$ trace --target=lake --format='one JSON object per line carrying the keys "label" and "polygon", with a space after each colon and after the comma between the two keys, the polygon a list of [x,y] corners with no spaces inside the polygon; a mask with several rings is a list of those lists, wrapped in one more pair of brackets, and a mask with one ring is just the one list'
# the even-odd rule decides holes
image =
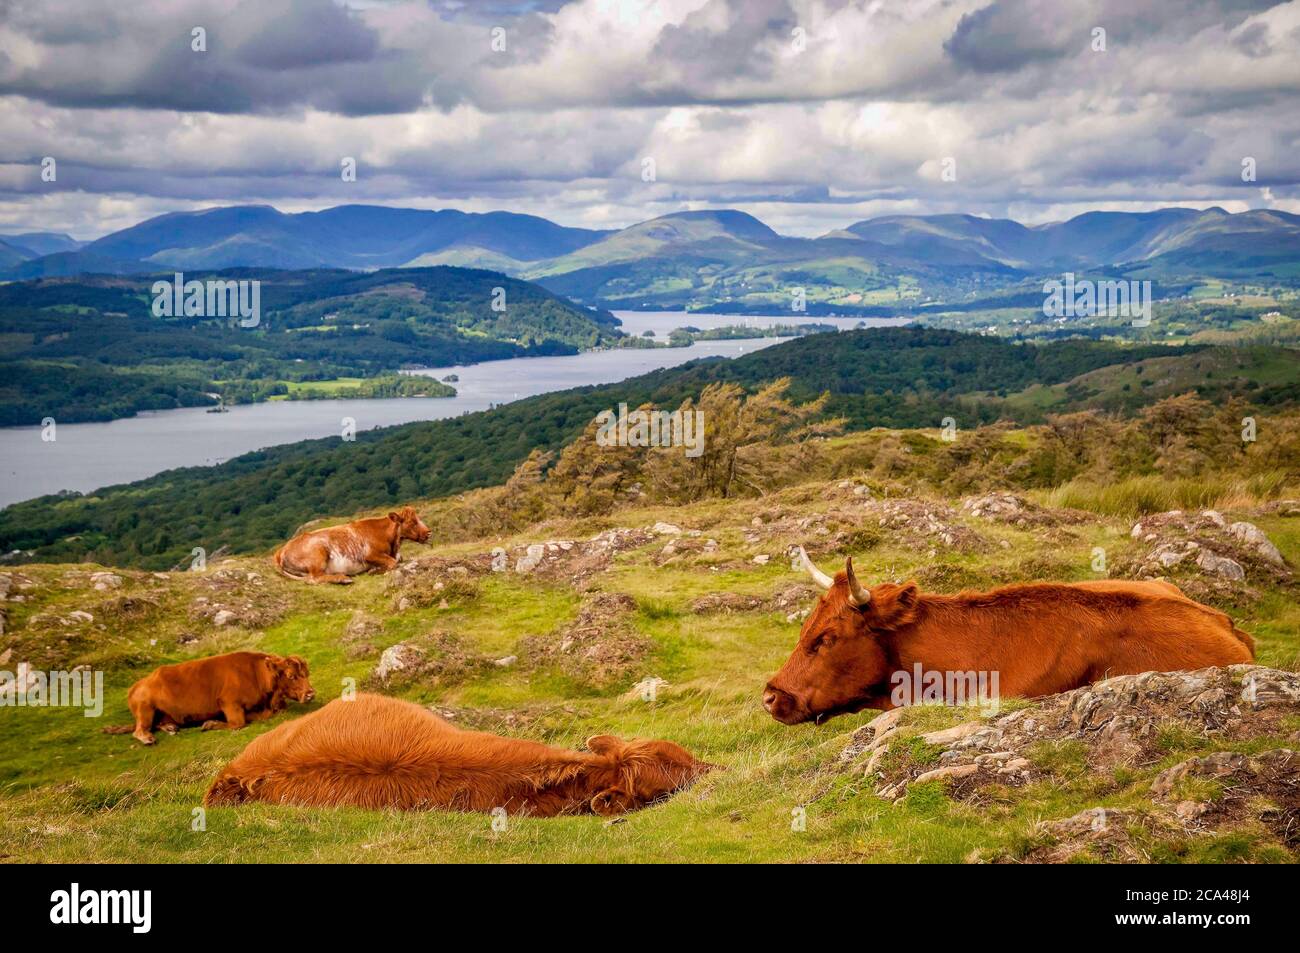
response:
{"label": "lake", "polygon": [[[586,385],[611,383],[706,356],[735,357],[779,342],[775,337],[745,340],[697,342],[689,348],[603,350],[558,357],[521,358],[412,372],[440,378],[454,373],[459,377],[455,398],[352,399],[272,402],[234,406],[225,414],[208,413],[205,407],[146,412],[108,423],[58,424],[54,441],[44,442],[40,427],[0,428],[0,507],[60,490],[88,491],[110,485],[134,481],[172,468],[217,464],[253,450],[306,439],[341,435],[344,417],[353,419],[357,431],[417,421],[451,417],[543,393]],[[756,327],[811,322],[833,324],[842,329],[905,323],[892,319],[770,317],[688,314],[680,312],[616,312],[625,331],[636,336],[651,329],[661,341],[674,329],[687,324],[701,329],[740,324]]]}

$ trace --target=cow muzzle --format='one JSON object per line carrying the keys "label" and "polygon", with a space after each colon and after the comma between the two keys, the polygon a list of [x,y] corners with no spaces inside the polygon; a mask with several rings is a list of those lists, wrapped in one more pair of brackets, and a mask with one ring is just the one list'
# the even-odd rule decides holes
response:
{"label": "cow muzzle", "polygon": [[764,690],[763,699],[763,707],[774,719],[783,724],[791,725],[796,724],[809,720],[810,716],[806,704],[790,693],[769,684]]}

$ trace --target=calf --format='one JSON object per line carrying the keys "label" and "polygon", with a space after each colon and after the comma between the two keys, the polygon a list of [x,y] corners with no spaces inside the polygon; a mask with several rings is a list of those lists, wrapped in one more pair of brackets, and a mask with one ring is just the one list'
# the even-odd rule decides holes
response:
{"label": "calf", "polygon": [[714,766],[698,761],[673,742],[652,740],[623,741],[607,734],[588,738],[586,752],[557,749],[541,743],[458,729],[419,705],[383,696],[362,693],[351,700],[336,699],[317,712],[281,726],[254,740],[213,782],[204,800],[207,805],[231,805],[254,801],[312,806],[352,806],[374,809],[488,811],[502,807],[507,813],[544,817],[578,813],[617,814],[643,807],[684,787]]}
{"label": "calf", "polygon": [[301,533],[279,548],[273,557],[277,570],[287,577],[317,583],[350,584],[354,575],[370,572],[387,572],[398,564],[400,546],[404,539],[424,543],[429,539],[430,532],[413,507],[407,506],[384,517],[357,520],[347,524]]}
{"label": "calf", "polygon": [[240,729],[248,722],[268,718],[287,707],[287,699],[305,703],[314,697],[306,661],[297,656],[282,656],[243,651],[164,666],[136,682],[128,692],[128,705],[135,718],[135,726],[114,726],[103,729],[106,734],[130,733],[144,745],[154,744],[154,728],[172,732],[187,725],[200,724],[204,730],[217,728]]}
{"label": "calf", "polygon": [[804,624],[795,651],[764,689],[763,705],[776,720],[786,724],[815,721],[868,708],[895,708],[895,692],[917,672],[945,674],[996,673],[999,696],[1041,696],[1066,691],[1109,676],[1155,671],[1185,670],[1252,662],[1254,642],[1223,613],[1187,598],[1178,588],[1166,582],[1101,580],[1068,584],[1038,583],[1012,585],[989,591],[942,595],[920,592],[915,582],[865,587],[855,578],[851,558],[833,579],[815,567],[800,548],[803,565],[826,591]]}

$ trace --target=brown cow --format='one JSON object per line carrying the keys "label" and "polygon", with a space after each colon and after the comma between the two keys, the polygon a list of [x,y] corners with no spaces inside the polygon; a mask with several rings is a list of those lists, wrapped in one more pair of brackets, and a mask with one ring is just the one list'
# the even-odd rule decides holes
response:
{"label": "brown cow", "polygon": [[918,696],[917,673],[937,673],[944,689],[942,700],[953,704],[951,687],[971,684],[955,676],[988,672],[1002,697],[1047,695],[1069,690],[1109,676],[1155,671],[1185,670],[1252,662],[1254,642],[1223,613],[1195,602],[1170,583],[1105,580],[1074,583],[1031,583],[948,596],[920,592],[915,582],[862,587],[853,573],[852,560],[832,579],[813,565],[801,548],[803,564],[826,591],[804,624],[794,653],[765,687],[763,705],[778,722],[794,724],[872,708],[886,710],[898,706],[902,687]]}
{"label": "brown cow", "polygon": [[207,805],[230,805],[253,801],[311,806],[353,806],[373,809],[493,811],[544,817],[591,812],[608,816],[643,807],[686,786],[711,767],[672,742],[651,740],[624,741],[605,734],[587,740],[588,753],[559,749],[536,742],[459,729],[416,704],[381,695],[359,694],[353,700],[337,699],[313,714],[280,726],[251,742],[217,777],[204,798]]}
{"label": "brown cow", "polygon": [[171,733],[186,725],[201,724],[204,731],[216,728],[240,729],[248,722],[268,718],[285,708],[288,700],[307,702],[314,697],[307,664],[301,657],[242,651],[163,666],[136,682],[128,692],[128,704],[135,718],[135,726],[115,726],[102,729],[106,734],[130,733],[143,744],[153,744],[155,726]]}
{"label": "brown cow", "polygon": [[351,576],[368,572],[387,572],[398,564],[400,547],[403,539],[423,543],[429,539],[430,532],[413,507],[407,506],[384,517],[358,520],[339,526],[301,533],[278,549],[273,558],[277,569],[287,577],[317,583],[350,584]]}

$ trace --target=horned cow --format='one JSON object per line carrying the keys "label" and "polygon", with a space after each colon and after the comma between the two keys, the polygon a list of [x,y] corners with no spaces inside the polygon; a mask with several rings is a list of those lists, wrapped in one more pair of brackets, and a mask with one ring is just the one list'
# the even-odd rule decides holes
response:
{"label": "horned cow", "polygon": [[1109,676],[1156,671],[1187,670],[1251,662],[1255,656],[1252,638],[1234,627],[1228,615],[1191,600],[1172,584],[1156,581],[1101,580],[1075,583],[1036,583],[1012,585],[988,591],[941,595],[921,592],[915,582],[864,587],[855,576],[851,557],[834,579],[817,568],[800,547],[802,565],[826,591],[802,627],[797,646],[779,672],[764,687],[763,706],[777,721],[788,724],[822,720],[844,713],[895,707],[892,688],[916,672],[996,672],[1001,696],[1038,696],[1066,691]]}

